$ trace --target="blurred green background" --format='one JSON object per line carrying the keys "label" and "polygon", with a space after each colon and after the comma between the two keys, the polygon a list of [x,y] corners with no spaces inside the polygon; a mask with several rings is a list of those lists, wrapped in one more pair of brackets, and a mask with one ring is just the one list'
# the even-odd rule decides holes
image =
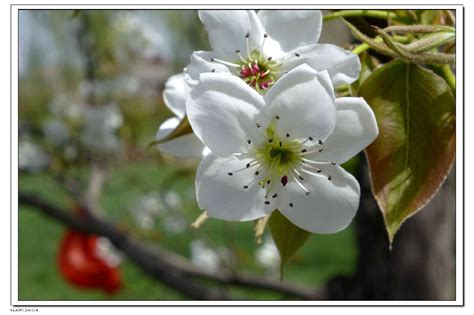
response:
{"label": "blurred green background", "polygon": [[[172,114],[164,105],[161,95],[166,79],[187,65],[192,50],[209,50],[205,32],[194,11],[71,11],[28,11],[22,10],[20,14],[19,143],[19,190],[34,193],[71,211],[74,205],[58,178],[72,180],[85,190],[94,166],[100,165],[108,173],[98,202],[108,218],[146,243],[155,244],[189,258],[196,265],[214,270],[225,267],[278,281],[278,259],[275,248],[266,234],[262,246],[255,243],[252,223],[228,223],[210,219],[198,230],[188,227],[200,214],[194,195],[194,169],[199,161],[177,159],[162,155],[154,148],[149,148],[159,125]],[[29,208],[19,207],[19,300],[177,300],[186,298],[149,277],[123,256],[121,266],[123,287],[117,294],[109,295],[99,290],[86,290],[75,287],[64,280],[58,271],[57,258],[60,241],[67,228]],[[356,250],[352,227],[333,235],[314,235],[293,258],[285,271],[285,281],[315,288],[335,275],[349,275],[355,270]],[[282,299],[281,295],[235,288],[229,292],[242,299]]]}

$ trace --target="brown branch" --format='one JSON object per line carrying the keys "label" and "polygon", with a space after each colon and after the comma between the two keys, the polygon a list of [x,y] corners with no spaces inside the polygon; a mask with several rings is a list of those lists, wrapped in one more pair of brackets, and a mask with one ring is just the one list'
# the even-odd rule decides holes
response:
{"label": "brown branch", "polygon": [[212,289],[203,286],[190,279],[194,277],[213,281],[223,285],[230,285],[249,288],[266,290],[305,300],[317,300],[326,299],[327,291],[312,291],[295,285],[277,282],[266,279],[236,274],[228,272],[208,272],[196,267],[183,257],[170,252],[156,246],[150,247],[136,241],[126,233],[107,221],[89,212],[86,217],[80,217],[57,207],[37,196],[19,192],[19,204],[31,206],[46,215],[74,229],[87,233],[96,234],[107,238],[132,261],[146,273],[173,289],[193,299],[200,300],[226,300],[231,299],[221,290]]}

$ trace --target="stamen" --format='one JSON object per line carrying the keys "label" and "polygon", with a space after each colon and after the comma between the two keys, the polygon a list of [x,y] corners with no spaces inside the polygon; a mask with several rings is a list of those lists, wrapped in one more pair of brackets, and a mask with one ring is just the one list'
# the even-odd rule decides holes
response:
{"label": "stamen", "polygon": [[279,195],[276,193],[272,195],[272,198],[275,198]]}
{"label": "stamen", "polygon": [[268,205],[270,204],[270,200],[269,202],[268,200],[264,202],[267,206]]}
{"label": "stamen", "polygon": [[241,50],[236,50],[236,53],[241,61],[244,63],[248,62],[243,58],[243,57],[240,51]]}
{"label": "stamen", "polygon": [[293,181],[294,181],[304,190],[306,195],[308,196],[310,193],[308,189],[293,175],[291,177]]}
{"label": "stamen", "polygon": [[248,33],[245,35],[246,41],[246,46],[247,54],[247,58],[250,58],[250,48],[249,39],[250,33]]}
{"label": "stamen", "polygon": [[288,133],[286,133],[286,137],[289,138],[290,136],[290,134]]}
{"label": "stamen", "polygon": [[236,68],[240,68],[241,66],[237,64],[233,63],[223,60],[215,58],[211,58],[211,61],[214,62],[220,63],[228,66]]}
{"label": "stamen", "polygon": [[291,207],[293,207],[293,203],[290,202],[289,205]]}
{"label": "stamen", "polygon": [[280,118],[277,114],[275,117],[278,121]]}
{"label": "stamen", "polygon": [[328,179],[330,182],[332,178],[331,174],[329,177],[328,175]]}
{"label": "stamen", "polygon": [[273,138],[267,140],[269,141],[267,142],[272,143],[273,139]]}
{"label": "stamen", "polygon": [[295,54],[296,57],[300,57],[300,53],[299,55],[296,51]]}
{"label": "stamen", "polygon": [[248,142],[246,143],[251,144],[251,140],[250,139],[246,141]]}
{"label": "stamen", "polygon": [[266,38],[268,37],[268,34],[264,34],[264,38],[260,47],[259,60],[261,60],[264,46]]}

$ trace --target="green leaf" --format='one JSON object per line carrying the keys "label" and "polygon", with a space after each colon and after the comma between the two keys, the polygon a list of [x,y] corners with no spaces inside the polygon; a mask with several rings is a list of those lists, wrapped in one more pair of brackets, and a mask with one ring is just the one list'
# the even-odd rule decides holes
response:
{"label": "green leaf", "polygon": [[310,237],[311,233],[299,228],[288,220],[276,209],[271,215],[268,222],[272,236],[280,254],[280,275],[283,280],[283,268],[292,256],[305,242]]}
{"label": "green leaf", "polygon": [[373,193],[383,214],[390,243],[403,222],[423,208],[436,193],[444,181],[453,163],[455,155],[455,99],[446,81],[430,70],[401,60],[395,60],[376,70],[360,87],[359,95],[363,97],[374,111],[379,129],[379,136],[366,150],[370,169]]}

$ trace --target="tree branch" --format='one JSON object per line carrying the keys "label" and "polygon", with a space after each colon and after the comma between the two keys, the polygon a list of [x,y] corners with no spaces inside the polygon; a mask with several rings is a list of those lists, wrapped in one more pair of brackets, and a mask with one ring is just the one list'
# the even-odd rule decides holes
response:
{"label": "tree branch", "polygon": [[212,289],[201,285],[190,279],[191,277],[209,280],[225,285],[229,285],[266,290],[305,300],[321,300],[326,298],[327,294],[326,290],[314,291],[297,286],[249,276],[239,275],[228,272],[208,272],[195,267],[185,258],[155,246],[151,247],[136,241],[126,233],[107,221],[88,211],[85,216],[80,217],[57,207],[37,196],[19,192],[19,203],[24,205],[31,206],[45,215],[81,232],[95,234],[106,237],[132,261],[146,273],[173,289],[193,299],[200,300],[226,300],[231,299],[222,290]]}

